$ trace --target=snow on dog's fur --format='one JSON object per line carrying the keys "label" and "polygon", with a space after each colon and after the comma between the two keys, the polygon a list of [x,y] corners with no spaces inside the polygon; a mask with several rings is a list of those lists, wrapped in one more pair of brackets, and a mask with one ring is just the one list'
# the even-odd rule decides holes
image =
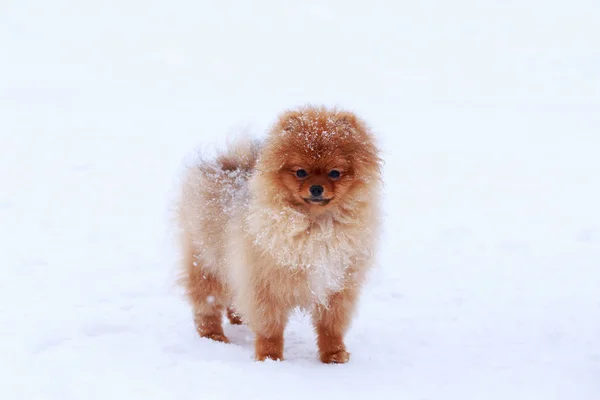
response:
{"label": "snow on dog's fur", "polygon": [[184,180],[178,211],[183,259],[182,281],[193,308],[197,330],[201,336],[227,342],[222,327],[222,315],[225,310],[232,323],[247,323],[256,334],[255,359],[283,359],[283,334],[290,311],[298,307],[312,313],[321,361],[328,363],[349,361],[343,338],[349,326],[366,272],[371,267],[379,230],[380,158],[372,136],[364,122],[350,112],[308,106],[282,113],[263,143],[240,139],[213,160],[203,160],[188,170]]}

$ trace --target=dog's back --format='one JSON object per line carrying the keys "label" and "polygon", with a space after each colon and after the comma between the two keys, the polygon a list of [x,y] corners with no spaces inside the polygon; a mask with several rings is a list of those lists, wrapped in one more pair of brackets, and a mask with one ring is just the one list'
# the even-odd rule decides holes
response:
{"label": "dog's back", "polygon": [[216,275],[220,275],[220,265],[223,261],[226,243],[225,234],[231,220],[240,209],[246,205],[248,196],[247,189],[247,182],[255,167],[259,152],[260,146],[259,142],[243,139],[230,144],[226,150],[220,153],[214,159],[201,159],[188,169],[184,175],[178,209],[179,226],[181,231],[181,238],[184,251],[184,257],[189,259],[184,261],[185,267],[190,268],[201,263],[201,268]]}

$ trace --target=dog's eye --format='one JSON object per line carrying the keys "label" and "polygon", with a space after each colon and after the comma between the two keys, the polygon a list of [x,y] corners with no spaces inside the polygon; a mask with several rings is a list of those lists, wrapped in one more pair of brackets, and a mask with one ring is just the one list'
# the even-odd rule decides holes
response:
{"label": "dog's eye", "polygon": [[338,179],[341,175],[340,171],[338,170],[331,170],[328,175],[331,179]]}
{"label": "dog's eye", "polygon": [[306,178],[308,175],[307,171],[303,169],[300,169],[296,171],[296,176],[299,178]]}

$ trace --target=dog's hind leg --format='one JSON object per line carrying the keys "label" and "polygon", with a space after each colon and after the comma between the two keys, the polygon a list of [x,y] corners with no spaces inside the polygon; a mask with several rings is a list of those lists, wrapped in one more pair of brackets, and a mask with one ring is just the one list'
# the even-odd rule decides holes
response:
{"label": "dog's hind leg", "polygon": [[184,273],[181,280],[186,292],[187,297],[192,306],[194,315],[194,320],[198,334],[203,337],[226,343],[229,342],[223,331],[222,323],[223,313],[228,303],[224,287],[217,277],[207,272],[201,263],[194,254],[190,247],[184,246],[184,254],[183,261]]}
{"label": "dog's hind leg", "polygon": [[223,312],[225,308],[224,303],[223,288],[220,282],[214,277],[203,273],[199,267],[198,271],[193,273],[188,291],[188,295],[192,301],[194,316],[194,320],[198,334],[203,337],[222,342],[229,342],[223,331],[222,322]]}

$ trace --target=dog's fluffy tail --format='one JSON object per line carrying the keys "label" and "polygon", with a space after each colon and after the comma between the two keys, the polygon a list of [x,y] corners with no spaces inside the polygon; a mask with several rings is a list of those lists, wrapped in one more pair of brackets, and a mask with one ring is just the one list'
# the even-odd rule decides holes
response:
{"label": "dog's fluffy tail", "polygon": [[238,170],[248,172],[252,171],[255,167],[261,146],[260,141],[245,137],[243,138],[239,138],[234,141],[229,143],[226,150],[218,154],[215,161],[218,167],[224,171],[234,171]]}
{"label": "dog's fluffy tail", "polygon": [[199,156],[193,164],[188,167],[182,178],[180,212],[186,218],[191,218],[197,206],[209,204],[218,199],[220,204],[225,204],[231,196],[235,195],[255,168],[259,154],[261,143],[248,137],[241,137],[229,143],[227,147],[211,158],[207,158]]}

